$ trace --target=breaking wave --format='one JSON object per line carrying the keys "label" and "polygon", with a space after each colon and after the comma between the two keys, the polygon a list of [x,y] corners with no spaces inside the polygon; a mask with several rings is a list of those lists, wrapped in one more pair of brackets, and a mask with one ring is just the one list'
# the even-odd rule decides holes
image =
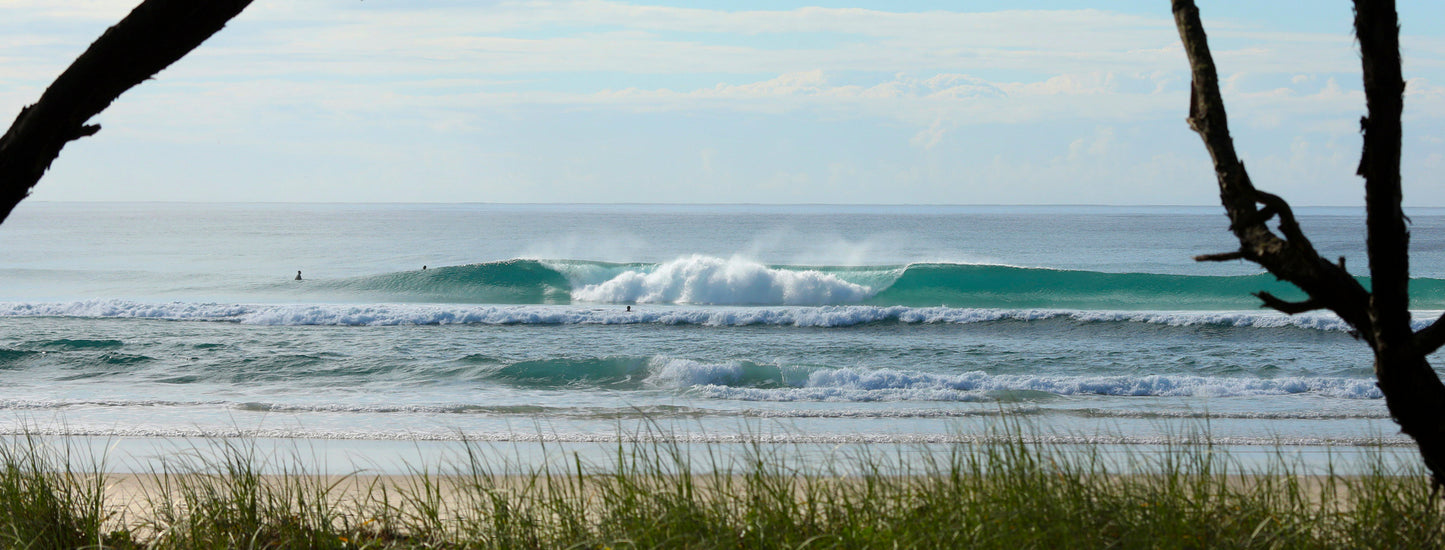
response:
{"label": "breaking wave", "polygon": [[[62,317],[148,319],[175,321],[202,321],[281,326],[319,325],[342,326],[446,325],[616,325],[639,324],[729,326],[847,327],[880,323],[917,324],[968,324],[1001,322],[1132,323],[1174,326],[1212,326],[1246,328],[1294,328],[1327,331],[1347,331],[1349,326],[1331,313],[1314,313],[1289,316],[1269,311],[1093,311],[1058,309],[1017,309],[881,306],[760,307],[636,306],[632,312],[617,306],[410,304],[298,304],[282,305],[173,302],[153,303],[109,299],[68,302],[0,302],[0,317]],[[1414,323],[1417,330],[1428,325],[1437,312],[1421,312]]]}
{"label": "breaking wave", "polygon": [[746,361],[710,362],[664,357],[605,357],[601,358],[549,359],[497,364],[487,377],[499,382],[532,387],[587,385],[618,388],[652,388],[678,390],[703,398],[752,401],[831,401],[854,402],[889,401],[1030,401],[1058,396],[1199,397],[1283,396],[1308,394],[1343,399],[1377,399],[1383,397],[1372,378],[1318,377],[1247,378],[1182,375],[1107,376],[992,374],[980,371],[957,373],[936,373],[887,368],[841,368],[762,364]]}
{"label": "breaking wave", "polygon": [[[974,264],[928,263],[855,267],[767,265],[744,258],[691,255],[660,263],[614,263],[577,260],[542,260],[520,259],[355,277],[273,285],[250,290],[266,295],[268,300],[477,304],[659,304],[773,306],[853,305],[1017,309],[1046,308],[1093,310],[1222,310],[1255,308],[1258,304],[1249,293],[1265,290],[1286,299],[1302,298],[1300,291],[1265,274],[1242,276],[1209,276],[1103,272]],[[1416,309],[1445,309],[1445,279],[1416,279],[1410,283]]]}

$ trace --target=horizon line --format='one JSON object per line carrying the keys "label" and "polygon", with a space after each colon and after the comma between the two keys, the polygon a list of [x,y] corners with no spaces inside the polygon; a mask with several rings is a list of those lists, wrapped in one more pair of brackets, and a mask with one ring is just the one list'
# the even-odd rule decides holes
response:
{"label": "horizon line", "polygon": [[[691,207],[706,206],[765,207],[955,207],[1000,208],[1032,207],[1037,208],[1224,208],[1219,204],[1111,204],[1089,203],[1057,203],[1045,204],[1011,203],[837,203],[815,202],[720,202],[716,203],[700,202],[530,202],[462,201],[449,202],[433,201],[223,201],[201,200],[70,200],[41,199],[25,201],[21,203],[72,204],[206,204],[255,205],[468,205],[491,206],[672,206]],[[1364,208],[1364,204],[1352,205],[1326,205],[1291,205],[1296,208]],[[1403,208],[1445,208],[1445,205],[1404,205]]]}

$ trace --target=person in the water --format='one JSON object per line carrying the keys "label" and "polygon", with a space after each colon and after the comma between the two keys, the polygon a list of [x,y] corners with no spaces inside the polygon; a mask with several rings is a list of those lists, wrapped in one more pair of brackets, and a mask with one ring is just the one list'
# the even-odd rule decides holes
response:
{"label": "person in the water", "polygon": [[627,312],[631,312],[631,306],[630,305],[625,307]]}
{"label": "person in the water", "polygon": [[299,281],[303,280],[302,279],[301,271],[298,270],[296,276],[294,280]]}

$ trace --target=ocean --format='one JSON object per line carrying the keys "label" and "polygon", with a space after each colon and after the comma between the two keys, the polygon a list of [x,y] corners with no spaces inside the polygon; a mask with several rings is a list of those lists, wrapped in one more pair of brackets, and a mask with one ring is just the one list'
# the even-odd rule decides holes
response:
{"label": "ocean", "polygon": [[[1240,448],[1332,450],[1409,444],[1388,418],[1366,347],[1328,312],[1288,316],[1258,308],[1252,290],[1298,298],[1299,293],[1245,262],[1195,264],[1191,256],[1236,248],[1218,207],[1061,207],[48,203],[27,201],[0,229],[0,432],[118,442],[238,437],[331,444],[355,454],[398,446],[415,450],[462,440],[508,445],[611,443],[658,432],[683,441],[726,443],[758,439],[790,445],[941,445],[990,437],[1005,418],[1023,422],[1030,437],[1057,442],[1147,447],[1199,441]],[[1413,305],[1422,324],[1445,308],[1445,210],[1413,210]],[[1346,256],[1355,273],[1367,268],[1359,210],[1304,208],[1299,221],[1326,257]]]}

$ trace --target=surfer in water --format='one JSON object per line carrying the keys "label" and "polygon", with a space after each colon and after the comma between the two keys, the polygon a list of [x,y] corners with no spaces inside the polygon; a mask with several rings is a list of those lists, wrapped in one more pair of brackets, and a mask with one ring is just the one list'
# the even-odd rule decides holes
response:
{"label": "surfer in water", "polygon": [[294,280],[299,281],[303,280],[302,279],[301,271],[298,270],[296,276]]}
{"label": "surfer in water", "polygon": [[627,306],[626,307],[626,312],[632,312],[630,304]]}

